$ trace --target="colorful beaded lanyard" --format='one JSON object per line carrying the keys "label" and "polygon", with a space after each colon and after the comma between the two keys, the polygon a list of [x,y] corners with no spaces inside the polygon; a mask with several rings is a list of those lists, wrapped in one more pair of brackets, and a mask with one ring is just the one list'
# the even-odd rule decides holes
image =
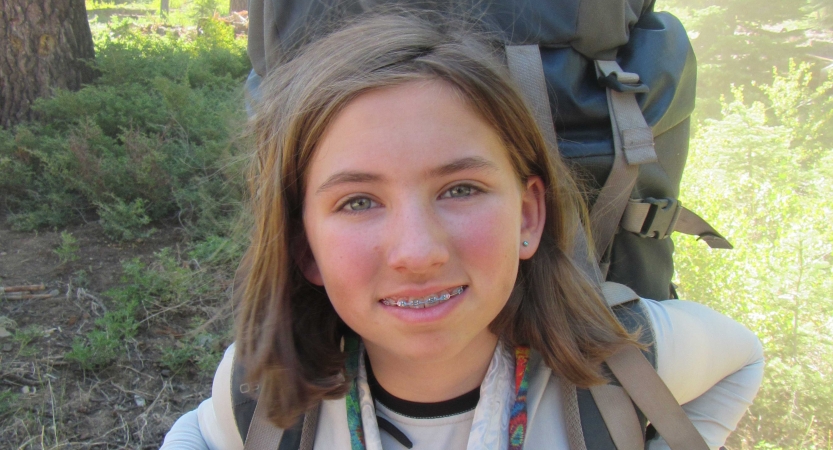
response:
{"label": "colorful beaded lanyard", "polygon": [[[511,410],[509,424],[509,435],[508,450],[521,450],[524,444],[527,419],[528,364],[530,352],[529,347],[516,347],[515,352],[515,400]],[[351,385],[346,401],[348,426],[350,431],[352,450],[366,450],[360,410],[359,390],[357,381],[359,345],[358,339],[347,339],[345,343],[345,352],[349,355],[347,359],[347,372],[354,380]]]}

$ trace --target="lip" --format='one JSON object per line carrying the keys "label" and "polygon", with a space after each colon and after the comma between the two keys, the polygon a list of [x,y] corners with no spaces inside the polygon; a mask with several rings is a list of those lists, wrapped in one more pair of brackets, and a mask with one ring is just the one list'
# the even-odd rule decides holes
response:
{"label": "lip", "polygon": [[[413,325],[424,324],[428,324],[439,321],[451,314],[454,309],[461,303],[465,301],[470,290],[469,285],[452,285],[451,287],[436,289],[426,289],[403,291],[399,292],[414,292],[418,295],[409,295],[409,297],[419,297],[439,292],[445,289],[453,289],[460,286],[465,286],[463,292],[452,297],[448,300],[427,308],[405,308],[397,306],[390,306],[383,304],[381,300],[377,303],[383,310],[390,314],[400,321]],[[405,295],[397,294],[402,297],[406,297]]]}

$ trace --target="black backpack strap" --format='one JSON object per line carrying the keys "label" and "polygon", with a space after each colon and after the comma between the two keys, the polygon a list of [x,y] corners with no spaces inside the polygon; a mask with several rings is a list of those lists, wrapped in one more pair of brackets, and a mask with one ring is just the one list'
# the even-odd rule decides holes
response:
{"label": "black backpack strap", "polygon": [[232,397],[233,414],[238,431],[245,444],[248,432],[257,404],[257,396],[259,393],[260,386],[244,383],[245,375],[245,370],[242,364],[239,364],[235,356],[233,363],[232,375],[230,388]]}
{"label": "black backpack strap", "polygon": [[312,411],[300,417],[297,423],[286,430],[281,430],[270,423],[266,413],[266,408],[258,408],[258,397],[260,390],[260,386],[244,382],[245,378],[245,368],[235,360],[233,366],[231,386],[233,414],[238,431],[244,443],[244,450],[311,450],[314,440],[315,431],[317,424],[319,408],[315,407]]}

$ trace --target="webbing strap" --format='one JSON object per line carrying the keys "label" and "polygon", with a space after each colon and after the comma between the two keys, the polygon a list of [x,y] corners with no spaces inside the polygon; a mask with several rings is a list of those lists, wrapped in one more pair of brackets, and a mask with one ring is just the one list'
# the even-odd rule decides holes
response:
{"label": "webbing strap", "polygon": [[[591,210],[590,217],[592,234],[594,239],[597,258],[601,258],[611,244],[637,178],[639,165],[658,161],[654,147],[652,131],[646,122],[633,93],[625,93],[606,88],[614,146],[614,159],[610,173]],[[620,80],[632,80],[635,75],[622,70],[615,61],[596,61],[597,74],[606,76],[615,72]]]}
{"label": "webbing strap", "polygon": [[732,244],[703,219],[684,207],[679,216],[675,227],[675,231],[697,236],[708,244],[712,248],[729,249],[733,248]]}
{"label": "webbing strap", "polygon": [[655,370],[639,349],[633,346],[626,346],[619,350],[605,361],[632,400],[645,415],[672,450],[709,450],[708,446]]}
{"label": "webbing strap", "polygon": [[[589,390],[597,406],[610,435],[618,450],[644,450],[644,438],[641,425],[632,401],[622,387],[608,384],[604,385],[591,386]],[[615,282],[604,282],[601,286],[602,293],[607,303],[611,308],[620,304],[639,299],[638,295],[632,290],[626,286]]]}
{"label": "webbing strap", "polygon": [[549,151],[557,152],[557,143],[553,120],[549,102],[547,86],[539,46],[535,45],[507,45],[505,49],[509,70],[513,79],[520,88],[525,99],[531,109],[548,146]]}
{"label": "webbing strap", "polygon": [[593,386],[589,388],[591,394],[601,414],[610,435],[618,450],[644,450],[644,438],[642,434],[642,428],[632,402],[623,388],[609,384]]}
{"label": "webbing strap", "polygon": [[[524,98],[534,115],[535,120],[544,136],[550,152],[554,155],[557,153],[557,142],[539,46],[535,45],[507,45],[505,49],[510,74],[520,89]],[[603,282],[603,277],[595,260],[586,258],[592,252],[580,222],[576,218],[576,237],[572,256],[574,261],[596,286]]]}
{"label": "webbing strap", "polygon": [[568,441],[570,450],[588,450],[583,432],[577,394],[576,386],[565,378],[561,378],[559,382],[564,410]]}
{"label": "webbing strap", "polygon": [[313,450],[319,415],[320,403],[317,404],[305,414],[303,423],[299,450]]}
{"label": "webbing strap", "polygon": [[[657,209],[657,202],[653,199],[630,199],[622,218],[621,225],[623,229],[639,234],[644,235],[648,220],[655,223],[659,221],[663,224],[659,227],[653,226],[649,227],[660,231],[660,236],[653,236],[660,238],[666,237],[673,231],[698,236],[712,248],[729,249],[733,248],[730,242],[716,231],[713,227],[695,213],[682,206],[677,201],[677,211],[672,211],[667,208]],[[660,218],[660,214],[670,215],[667,220]],[[661,199],[672,202],[670,199]],[[658,230],[662,227],[666,230]]]}
{"label": "webbing strap", "polygon": [[601,286],[602,295],[610,308],[630,301],[639,300],[640,298],[631,288],[619,283],[606,281]]}
{"label": "webbing strap", "polygon": [[284,433],[283,429],[276,427],[269,421],[268,416],[266,402],[258,402],[247,434],[244,446],[244,450],[273,450],[277,449]]}

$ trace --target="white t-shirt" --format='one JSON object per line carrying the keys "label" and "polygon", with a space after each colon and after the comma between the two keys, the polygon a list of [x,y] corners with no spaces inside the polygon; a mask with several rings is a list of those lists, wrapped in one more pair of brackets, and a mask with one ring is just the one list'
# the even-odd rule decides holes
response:
{"label": "white t-shirt", "polygon": [[[717,449],[723,444],[755,397],[763,375],[763,354],[761,344],[755,335],[736,322],[700,304],[676,300],[663,301],[641,300],[647,310],[656,340],[657,369],[660,376],[680,403],[711,449]],[[200,449],[243,449],[243,444],[233,417],[230,384],[234,350],[232,345],[227,351],[215,375],[212,397],[178,420],[166,437],[161,450]],[[569,449],[559,380],[539,358],[531,358],[529,367],[530,375],[527,403],[528,422],[525,449]],[[414,443],[414,449],[465,449],[474,413],[470,411],[446,417],[424,419],[405,416],[376,401],[377,413],[391,422]],[[315,443],[315,450],[350,449],[350,440],[344,399],[322,401]],[[384,450],[403,449],[402,445],[387,433],[381,432]],[[649,450],[668,448],[659,437],[648,445]]]}

